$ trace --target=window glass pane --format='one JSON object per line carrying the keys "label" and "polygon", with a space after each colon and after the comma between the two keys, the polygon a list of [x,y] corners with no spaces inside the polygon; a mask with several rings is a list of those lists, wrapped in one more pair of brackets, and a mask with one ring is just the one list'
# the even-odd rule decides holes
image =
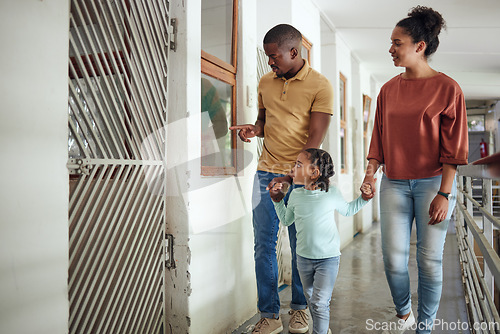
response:
{"label": "window glass pane", "polygon": [[484,119],[484,115],[469,115],[467,116],[468,126],[468,130],[471,131],[485,131]]}
{"label": "window glass pane", "polygon": [[202,0],[201,25],[201,36],[202,50],[232,65],[232,31],[233,9],[233,0]]}
{"label": "window glass pane", "polygon": [[225,167],[233,167],[232,148],[232,138],[231,133],[228,129],[232,121],[232,94],[233,86],[201,73],[201,134],[202,166]]}

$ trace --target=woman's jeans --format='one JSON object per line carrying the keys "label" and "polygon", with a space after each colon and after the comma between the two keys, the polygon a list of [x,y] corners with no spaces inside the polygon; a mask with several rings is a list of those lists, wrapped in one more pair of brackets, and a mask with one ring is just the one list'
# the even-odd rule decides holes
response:
{"label": "woman's jeans", "polygon": [[[257,171],[255,176],[252,200],[253,208],[254,248],[254,253],[258,298],[258,308],[261,313],[261,317],[272,318],[279,318],[280,302],[278,292],[278,269],[276,252],[276,248],[279,225],[279,219],[276,214],[270,195],[266,188],[273,178],[283,176],[282,174],[278,174],[261,171]],[[308,306],[304,295],[296,263],[296,234],[295,223],[287,228],[290,242],[292,257],[292,298],[290,307],[295,310],[304,309]],[[285,203],[287,203],[292,186],[285,198]]]}
{"label": "woman's jeans", "polygon": [[383,175],[380,192],[380,210],[383,258],[386,275],[396,309],[398,315],[408,314],[411,309],[411,301],[410,280],[408,272],[408,264],[410,249],[410,238],[413,220],[415,219],[417,236],[418,298],[418,316],[417,333],[430,333],[439,305],[441,296],[443,275],[442,270],[442,259],[445,239],[450,218],[456,202],[456,181],[454,181],[448,207],[447,218],[442,222],[435,225],[429,225],[429,207],[439,190],[441,182],[441,176],[414,180],[402,180],[390,179]]}
{"label": "woman's jeans", "polygon": [[330,302],[334,286],[338,273],[340,256],[322,259],[309,259],[297,255],[297,264],[304,291],[309,307],[313,322],[313,334],[327,334],[329,329],[330,309]]}

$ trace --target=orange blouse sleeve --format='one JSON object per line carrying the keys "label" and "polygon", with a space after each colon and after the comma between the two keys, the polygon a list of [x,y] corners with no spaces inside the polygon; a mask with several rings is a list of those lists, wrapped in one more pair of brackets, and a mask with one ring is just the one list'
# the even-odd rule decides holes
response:
{"label": "orange blouse sleeve", "polygon": [[374,125],[371,139],[369,152],[367,158],[368,160],[373,159],[377,160],[380,164],[384,164],[384,158],[382,140],[383,123],[382,120],[382,93],[380,93],[377,99],[377,104],[375,116],[374,121]]}
{"label": "orange blouse sleeve", "polygon": [[468,163],[468,129],[466,111],[465,101],[463,93],[459,91],[456,95],[454,100],[447,109],[441,116],[440,139],[440,163],[446,164],[463,165]]}

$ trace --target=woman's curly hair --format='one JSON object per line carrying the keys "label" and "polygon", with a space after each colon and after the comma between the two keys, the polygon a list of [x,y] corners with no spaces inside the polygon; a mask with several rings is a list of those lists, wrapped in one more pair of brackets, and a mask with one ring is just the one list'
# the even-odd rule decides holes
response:
{"label": "woman's curly hair", "polygon": [[432,55],[437,49],[439,45],[439,36],[441,29],[446,28],[446,24],[440,13],[428,7],[422,6],[416,6],[409,11],[408,17],[401,20],[395,25],[404,29],[412,37],[413,43],[417,43],[421,41],[425,42],[427,46],[424,53],[426,57]]}

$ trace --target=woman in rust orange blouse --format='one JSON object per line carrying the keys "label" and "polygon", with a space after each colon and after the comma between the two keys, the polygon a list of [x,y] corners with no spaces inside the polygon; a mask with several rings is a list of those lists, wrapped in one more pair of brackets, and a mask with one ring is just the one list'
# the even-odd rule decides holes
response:
{"label": "woman in rust orange blouse", "polygon": [[[397,313],[397,329],[389,333],[402,333],[408,329],[416,329],[416,333],[430,333],[440,302],[442,286],[442,256],[448,223],[455,204],[455,174],[457,165],[467,164],[468,148],[468,136],[464,96],[460,87],[453,79],[431,68],[427,60],[437,49],[439,42],[438,36],[445,23],[441,15],[430,8],[418,6],[409,11],[408,17],[398,22],[392,33],[390,52],[395,66],[404,67],[405,71],[387,82],[381,89],[378,97],[376,114],[370,149],[368,156],[369,164],[364,182],[371,184],[374,191],[374,175],[380,166],[385,165],[380,192],[380,208],[383,258],[386,275]],[[413,316],[408,265],[411,229],[414,218],[416,222],[418,278],[418,320]]]}

